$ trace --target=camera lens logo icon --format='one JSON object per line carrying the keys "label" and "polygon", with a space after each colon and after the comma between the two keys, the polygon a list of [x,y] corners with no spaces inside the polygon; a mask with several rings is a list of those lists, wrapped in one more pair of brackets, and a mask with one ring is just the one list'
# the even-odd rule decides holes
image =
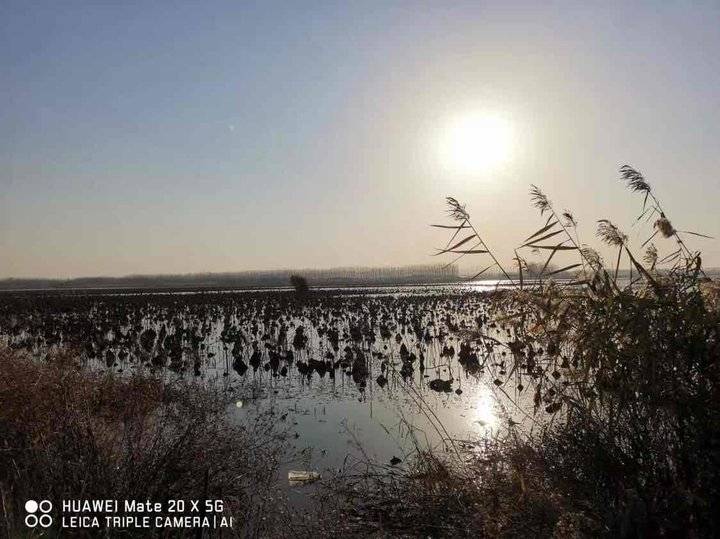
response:
{"label": "camera lens logo icon", "polygon": [[26,526],[33,528],[39,525],[44,528],[50,527],[52,523],[52,518],[49,513],[52,509],[52,503],[48,500],[44,500],[37,502],[34,500],[28,500],[25,505],[25,509],[28,514],[25,518],[25,522]]}

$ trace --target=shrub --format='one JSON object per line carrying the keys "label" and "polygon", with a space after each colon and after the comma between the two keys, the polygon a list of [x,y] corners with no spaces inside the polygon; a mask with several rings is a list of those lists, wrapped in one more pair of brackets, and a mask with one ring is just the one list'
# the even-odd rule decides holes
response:
{"label": "shrub", "polygon": [[[267,533],[268,522],[261,516],[273,496],[272,487],[283,445],[266,419],[240,425],[231,425],[226,416],[226,401],[213,391],[183,382],[171,383],[141,374],[121,377],[108,372],[95,372],[79,366],[70,354],[55,356],[45,363],[0,350],[0,483],[4,512],[1,526],[7,537],[24,533],[24,504],[26,499],[132,499],[165,502],[169,499],[225,499],[227,514],[235,517],[239,529],[251,534]],[[118,536],[128,532],[116,530]]]}
{"label": "shrub", "polygon": [[294,274],[290,276],[290,282],[294,289],[297,294],[306,294],[309,290],[309,286],[306,278],[300,275]]}

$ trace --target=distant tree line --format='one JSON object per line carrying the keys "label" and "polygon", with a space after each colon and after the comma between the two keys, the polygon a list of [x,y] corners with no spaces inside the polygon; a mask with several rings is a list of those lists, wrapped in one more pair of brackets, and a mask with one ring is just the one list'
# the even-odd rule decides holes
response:
{"label": "distant tree line", "polygon": [[0,280],[0,290],[82,288],[246,288],[287,287],[293,274],[301,275],[314,286],[346,286],[454,282],[460,280],[457,266],[429,265],[413,265],[390,267],[350,267],[326,269],[251,271],[226,273],[204,273],[173,275],[133,275],[121,277],[89,277],[70,279],[10,279]]}

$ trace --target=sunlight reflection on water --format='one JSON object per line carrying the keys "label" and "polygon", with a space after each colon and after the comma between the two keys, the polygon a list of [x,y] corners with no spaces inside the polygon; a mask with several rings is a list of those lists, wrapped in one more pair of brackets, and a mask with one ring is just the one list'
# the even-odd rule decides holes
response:
{"label": "sunlight reflection on water", "polygon": [[496,428],[498,425],[498,418],[495,410],[496,404],[496,399],[491,393],[489,388],[481,386],[478,390],[478,394],[474,412],[475,422],[484,427],[490,429]]}
{"label": "sunlight reflection on water", "polygon": [[[187,370],[165,372],[167,377],[189,377],[196,383],[220,388],[234,397],[228,412],[236,420],[269,415],[280,430],[287,429],[291,435],[291,450],[302,455],[302,462],[287,463],[295,469],[320,470],[343,467],[348,456],[370,457],[387,464],[396,456],[407,462],[414,450],[441,447],[449,439],[480,443],[502,433],[511,419],[515,424],[522,420],[507,399],[521,400],[511,384],[496,388],[498,363],[488,357],[478,344],[473,345],[477,356],[460,361],[462,345],[480,326],[500,342],[506,337],[501,327],[482,326],[488,298],[480,293],[508,287],[508,281],[493,280],[450,284],[421,284],[389,287],[325,288],[305,303],[288,302],[284,289],[252,295],[247,291],[229,290],[183,292],[113,291],[106,293],[85,291],[62,301],[56,298],[45,325],[30,321],[22,331],[4,336],[21,343],[46,342],[44,337],[53,337],[57,323],[63,325],[69,338],[79,325],[69,325],[66,312],[94,323],[100,311],[110,328],[99,341],[107,346],[93,354],[98,369],[112,367],[127,373],[148,363],[137,344],[143,331],[150,330],[169,339],[163,353],[174,350],[171,343],[177,342]],[[300,346],[293,344],[301,327],[303,340]],[[193,360],[199,360],[198,372],[193,372]],[[105,361],[107,351],[111,353],[111,364]],[[127,348],[122,360],[118,353]]]}

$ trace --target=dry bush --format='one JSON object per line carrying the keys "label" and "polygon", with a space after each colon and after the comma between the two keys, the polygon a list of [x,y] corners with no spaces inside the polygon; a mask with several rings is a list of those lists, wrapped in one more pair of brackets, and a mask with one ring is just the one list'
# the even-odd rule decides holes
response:
{"label": "dry bush", "polygon": [[236,532],[252,536],[265,534],[272,521],[263,517],[275,497],[276,469],[283,452],[282,435],[275,433],[267,418],[241,425],[230,425],[226,412],[226,402],[219,393],[183,382],[170,383],[142,374],[121,377],[108,372],[94,372],[77,364],[70,352],[41,362],[5,350],[0,352],[0,485],[4,512],[1,528],[10,536],[23,532],[24,502],[28,499],[132,499],[164,502],[169,499],[221,499],[225,501],[227,514],[236,517]]}
{"label": "dry bush", "polygon": [[599,525],[583,514],[569,513],[564,499],[554,490],[545,473],[544,464],[532,445],[515,440],[497,439],[483,444],[482,448],[466,446],[465,461],[458,462],[452,455],[423,450],[405,467],[386,466],[365,462],[343,470],[325,483],[325,490],[318,498],[323,510],[313,522],[300,523],[296,528],[297,535],[307,537],[369,536],[378,537],[462,537],[485,538],[508,537],[551,537],[558,529],[558,522],[568,532],[560,537],[573,537],[572,533],[595,534]]}
{"label": "dry bush", "polygon": [[[620,169],[623,181],[644,197],[641,218],[655,219],[646,256],[635,255],[626,235],[609,220],[598,221],[598,237],[618,253],[609,267],[593,249],[579,242],[576,219],[568,212],[556,212],[551,201],[534,185],[531,191],[533,204],[547,220],[515,250],[516,289],[495,293],[490,309],[492,326],[502,331],[504,340],[495,339],[481,326],[467,336],[486,365],[503,365],[493,383],[509,397],[529,394],[527,413],[537,420],[530,434],[511,427],[505,439],[494,441],[480,451],[462,451],[464,459],[442,459],[436,454],[421,453],[408,469],[383,474],[372,468],[354,477],[351,473],[328,488],[343,497],[336,513],[345,515],[346,531],[384,536],[567,537],[715,537],[720,535],[720,381],[720,314],[716,284],[703,271],[700,253],[689,250],[684,238],[703,235],[675,229],[642,174],[627,166]],[[448,197],[448,213],[454,223],[434,226],[454,231],[440,254],[489,256],[487,271],[495,266],[513,282],[476,229],[465,206]],[[548,253],[535,281],[526,282],[528,264],[522,256],[524,248]],[[564,254],[577,254],[578,260],[556,270],[549,264]],[[669,239],[673,250],[661,259],[652,239]],[[619,269],[623,259],[629,267],[627,282],[620,279]],[[574,282],[559,282],[556,276],[576,272]]]}

